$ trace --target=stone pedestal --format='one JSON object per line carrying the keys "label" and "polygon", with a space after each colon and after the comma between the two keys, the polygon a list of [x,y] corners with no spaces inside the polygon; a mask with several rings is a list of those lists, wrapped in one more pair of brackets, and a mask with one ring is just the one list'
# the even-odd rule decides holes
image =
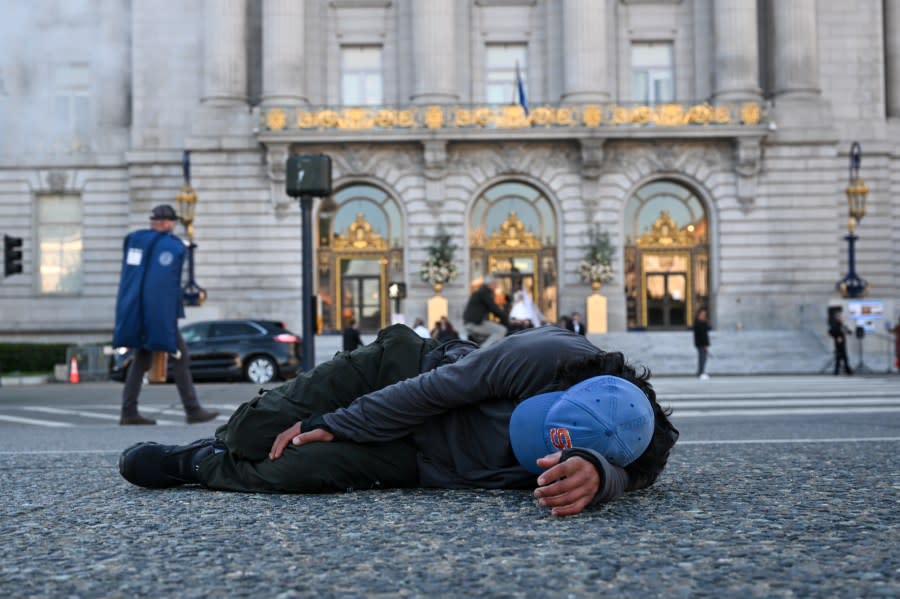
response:
{"label": "stone pedestal", "polygon": [[592,334],[604,334],[608,332],[608,313],[607,298],[599,293],[599,286],[597,286],[594,293],[587,298],[586,303],[586,321],[587,333]]}
{"label": "stone pedestal", "polygon": [[447,299],[440,295],[440,289],[436,284],[435,289],[436,294],[427,301],[427,317],[426,326],[430,328],[433,327],[435,322],[448,315],[448,303]]}

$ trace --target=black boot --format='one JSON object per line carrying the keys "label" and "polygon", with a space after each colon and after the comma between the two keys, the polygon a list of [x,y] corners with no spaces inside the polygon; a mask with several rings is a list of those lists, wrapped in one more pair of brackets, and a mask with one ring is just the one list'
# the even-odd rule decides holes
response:
{"label": "black boot", "polygon": [[152,442],[139,443],[128,448],[121,455],[119,461],[119,470],[121,475],[132,484],[148,488],[167,488],[187,484],[195,484],[200,482],[197,475],[199,461],[215,451],[213,447],[217,439],[211,438],[199,440],[187,445],[163,445]]}

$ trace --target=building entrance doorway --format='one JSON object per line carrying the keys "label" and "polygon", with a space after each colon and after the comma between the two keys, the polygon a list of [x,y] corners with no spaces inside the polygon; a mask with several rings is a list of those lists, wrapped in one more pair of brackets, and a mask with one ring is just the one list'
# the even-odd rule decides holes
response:
{"label": "building entrance doorway", "polygon": [[660,273],[652,272],[647,274],[646,294],[647,320],[648,327],[658,328],[660,327],[667,328],[685,326],[687,322],[687,306],[685,293],[687,288],[687,273],[665,272]]}
{"label": "building entrance doorway", "polygon": [[509,314],[518,296],[527,295],[545,321],[556,322],[558,310],[557,300],[556,215],[548,199],[533,187],[519,182],[503,182],[488,188],[474,203],[471,216],[469,239],[471,283],[476,286],[490,273],[500,281],[495,298],[499,306]]}
{"label": "building entrance doorway", "polygon": [[341,292],[340,296],[341,310],[341,328],[346,327],[352,319],[358,322],[361,330],[367,331],[378,330],[382,325],[382,313],[383,297],[382,288],[383,278],[380,273],[380,261],[376,259],[343,259],[341,263]]}
{"label": "building entrance doorway", "polygon": [[693,313],[701,307],[709,307],[709,267],[708,224],[705,209],[697,196],[686,187],[671,181],[656,181],[639,189],[626,208],[625,282],[628,328],[634,330],[681,330],[693,324]]}
{"label": "building entrance doorway", "polygon": [[390,281],[404,281],[403,264],[403,223],[397,202],[381,189],[365,184],[355,184],[337,191],[332,198],[336,207],[334,212],[320,212],[317,256],[319,313],[322,331],[341,331],[353,320],[358,322],[361,333],[372,334],[391,323],[390,304],[387,291]]}

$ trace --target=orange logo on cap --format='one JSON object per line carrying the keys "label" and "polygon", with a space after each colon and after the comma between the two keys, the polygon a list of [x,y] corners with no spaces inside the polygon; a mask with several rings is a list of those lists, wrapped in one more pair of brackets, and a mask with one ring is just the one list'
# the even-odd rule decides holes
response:
{"label": "orange logo on cap", "polygon": [[565,428],[551,428],[549,432],[551,444],[555,447],[561,450],[573,447],[569,431]]}

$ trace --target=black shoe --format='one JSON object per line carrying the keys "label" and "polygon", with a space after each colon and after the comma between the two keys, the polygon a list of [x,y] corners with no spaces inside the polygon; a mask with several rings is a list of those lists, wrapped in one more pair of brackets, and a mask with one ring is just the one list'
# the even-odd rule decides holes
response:
{"label": "black shoe", "polygon": [[156,420],[149,418],[143,416],[139,414],[132,416],[121,416],[119,423],[121,425],[155,425],[157,424]]}
{"label": "black shoe", "polygon": [[132,484],[148,488],[166,488],[199,482],[197,475],[199,459],[196,459],[203,449],[210,449],[202,452],[202,457],[206,457],[212,450],[215,438],[199,440],[187,445],[164,445],[152,442],[139,443],[128,448],[121,455],[119,461],[119,470],[121,475]]}
{"label": "black shoe", "polygon": [[205,409],[201,407],[186,413],[186,422],[189,424],[194,424],[206,422],[215,419],[219,414],[219,412]]}

